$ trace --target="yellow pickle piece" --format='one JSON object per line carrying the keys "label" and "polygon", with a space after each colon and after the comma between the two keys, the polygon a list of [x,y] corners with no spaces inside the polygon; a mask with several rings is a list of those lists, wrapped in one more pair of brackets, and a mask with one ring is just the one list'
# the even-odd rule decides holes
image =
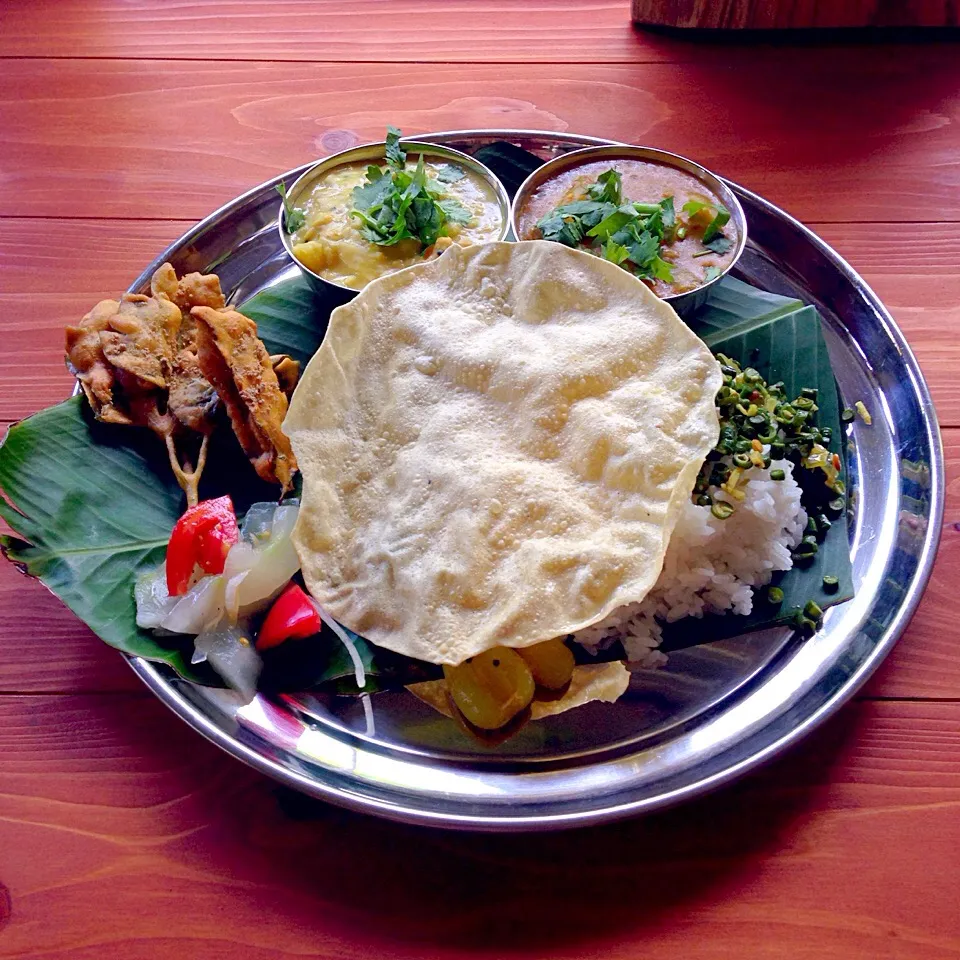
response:
{"label": "yellow pickle piece", "polygon": [[516,651],[505,647],[495,647],[454,666],[445,665],[443,669],[452,699],[466,720],[480,729],[495,730],[504,726],[529,705],[533,698],[536,684],[530,669]]}

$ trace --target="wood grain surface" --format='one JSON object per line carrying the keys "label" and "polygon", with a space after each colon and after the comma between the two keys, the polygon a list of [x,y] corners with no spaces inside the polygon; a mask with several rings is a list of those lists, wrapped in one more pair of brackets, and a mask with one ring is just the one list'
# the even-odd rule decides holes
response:
{"label": "wood grain surface", "polygon": [[0,958],[99,960],[103,958],[410,958],[635,958],[713,960],[719,957],[942,960],[960,955],[954,855],[960,841],[960,705],[953,703],[865,703],[852,706],[790,756],[730,789],[672,812],[598,829],[542,836],[461,836],[373,821],[289,794],[198,739],[156,702],[141,696],[10,698],[0,699],[0,846],[8,923],[0,932]]}
{"label": "wood grain surface", "polygon": [[944,426],[948,487],[942,545],[929,589],[902,641],[856,700],[793,753],[729,790],[665,814],[573,834],[524,837],[457,836],[374,821],[290,794],[208,745],[147,694],[129,669],[42,587],[2,564],[0,573],[0,960],[189,960],[378,957],[453,960],[510,958],[932,960],[960,957],[960,816],[960,631],[953,605],[960,586],[960,278],[960,60],[955,44],[755,43],[736,36],[718,44],[632,29],[626,0],[274,0],[175,0],[5,0],[0,18],[0,424],[59,400],[72,386],[61,360],[62,325],[129,284],[161,249],[222,202],[287,168],[380,134],[388,121],[411,132],[472,127],[537,127],[650,143],[693,156],[804,219],[858,269],[890,308],[920,360]]}
{"label": "wood grain surface", "polygon": [[960,221],[960,106],[954,58],[934,57],[923,48],[905,47],[897,56],[879,60],[871,50],[814,61],[779,56],[744,69],[730,60],[676,64],[532,64],[519,71],[482,63],[423,70],[403,64],[277,63],[27,59],[2,61],[4,82],[0,106],[0,151],[5,159],[0,215],[17,216],[199,219],[238,194],[284,170],[365,140],[382,138],[386,123],[394,122],[409,133],[470,127],[575,131],[661,147],[691,156],[810,222]]}
{"label": "wood grain surface", "polygon": [[[636,29],[631,23],[629,0],[472,0],[273,0],[269,3],[252,3],[247,0],[207,0],[201,4],[151,0],[79,0],[55,4],[33,0],[6,0],[0,7],[0,56],[281,61],[417,62],[428,63],[489,62],[679,62],[729,57],[730,51],[761,55],[792,48],[798,41],[788,36],[759,42],[732,34],[708,39]],[[844,56],[864,45],[849,37],[830,43]],[[900,45],[888,43],[874,49],[878,57],[894,56]],[[814,58],[823,51],[806,41],[800,44]],[[949,44],[934,41],[927,46],[946,50]]]}

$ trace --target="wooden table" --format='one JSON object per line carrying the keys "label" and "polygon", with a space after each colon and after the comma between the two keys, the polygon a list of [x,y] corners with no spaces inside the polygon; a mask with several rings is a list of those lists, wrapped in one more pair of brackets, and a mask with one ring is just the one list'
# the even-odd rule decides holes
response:
{"label": "wooden table", "polygon": [[907,634],[862,694],[797,751],[734,787],[666,814],[600,829],[531,837],[461,836],[398,826],[343,812],[290,794],[207,744],[148,695],[125,665],[40,586],[0,566],[0,957],[75,958],[482,957],[777,958],[944,958],[960,956],[960,633],[955,605],[960,585],[960,318],[960,53],[956,46],[710,43],[633,32],[624,0],[276,0],[5,2],[0,7],[0,419],[9,422],[62,398],[72,386],[61,359],[62,328],[102,296],[120,292],[157,252],[210,210],[277,172],[381,133],[389,121],[409,132],[466,127],[529,127],[581,132],[674,149],[755,190],[806,222],[853,263],[890,307],[919,357],[937,403],[948,459],[947,520],[933,581]]}

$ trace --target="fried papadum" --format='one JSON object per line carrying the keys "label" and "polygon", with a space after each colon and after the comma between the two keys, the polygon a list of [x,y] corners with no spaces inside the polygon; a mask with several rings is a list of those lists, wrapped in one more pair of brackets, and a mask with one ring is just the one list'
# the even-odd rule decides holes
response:
{"label": "fried papadum", "polygon": [[530,241],[450,248],[440,259],[375,280],[349,303],[334,310],[324,342],[305,371],[284,424],[303,472],[304,490],[294,538],[309,591],[335,619],[378,646],[431,663],[457,665],[495,646],[523,648],[578,631],[645,597],[656,581],[679,513],[720,430],[714,399],[723,379],[718,362],[669,305],[616,265],[554,243]]}

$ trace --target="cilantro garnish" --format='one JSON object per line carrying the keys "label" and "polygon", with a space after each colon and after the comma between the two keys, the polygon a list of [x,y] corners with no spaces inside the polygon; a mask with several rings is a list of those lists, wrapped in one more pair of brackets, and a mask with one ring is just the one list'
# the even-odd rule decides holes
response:
{"label": "cilantro garnish", "polygon": [[722,206],[718,206],[714,217],[705,230],[703,237],[704,244],[708,243],[721,234],[722,229],[730,219],[730,215],[726,208]]}
{"label": "cilantro garnish", "polygon": [[452,183],[463,179],[466,175],[465,171],[461,168],[452,164],[446,164],[438,171],[436,179],[443,183]]}
{"label": "cilantro garnish", "polygon": [[587,193],[591,200],[611,203],[615,206],[620,206],[622,202],[622,178],[619,172],[612,168],[599,175],[596,182],[587,188]]}
{"label": "cilantro garnish", "polygon": [[733,246],[733,241],[729,238],[721,234],[717,234],[712,240],[703,244],[710,251],[721,255],[727,252]]}
{"label": "cilantro garnish", "polygon": [[284,225],[287,232],[291,234],[294,233],[302,227],[305,221],[305,216],[302,210],[291,206],[288,199],[285,184],[282,180],[275,188],[281,197],[284,210]]}
{"label": "cilantro garnish", "polygon": [[423,247],[432,246],[439,237],[447,233],[447,224],[467,225],[473,218],[471,211],[454,198],[446,196],[443,185],[455,182],[466,176],[465,172],[450,163],[441,168],[436,179],[428,179],[422,155],[413,173],[406,169],[406,154],[400,142],[401,132],[391,125],[387,130],[385,155],[386,165],[382,168],[376,165],[367,166],[365,183],[353,190],[353,208],[350,215],[361,221],[360,232],[368,241],[381,246],[391,246],[407,238],[417,239]]}
{"label": "cilantro garnish", "polygon": [[[689,235],[689,222],[679,223],[672,195],[657,203],[633,202],[623,199],[621,174],[613,168],[599,175],[596,181],[586,187],[586,199],[578,200],[556,207],[536,223],[542,237],[572,247],[586,246],[602,257],[645,279],[657,279],[669,283],[673,281],[671,264],[661,255],[665,245]],[[705,250],[694,257],[725,253],[733,244],[721,231],[729,219],[729,212],[722,206],[714,207],[707,202],[692,200],[683,205],[682,211],[689,219],[705,209],[713,216],[703,234]],[[707,281],[717,275],[718,268],[707,268]]]}

